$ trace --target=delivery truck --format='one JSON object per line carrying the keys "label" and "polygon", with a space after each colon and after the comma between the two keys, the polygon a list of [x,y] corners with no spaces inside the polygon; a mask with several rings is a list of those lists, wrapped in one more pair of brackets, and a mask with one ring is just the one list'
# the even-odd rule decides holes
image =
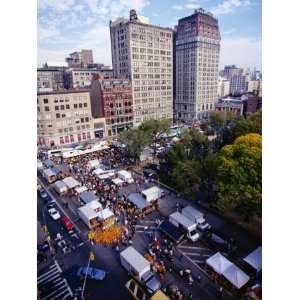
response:
{"label": "delivery truck", "polygon": [[182,228],[185,231],[187,238],[194,242],[198,240],[200,236],[196,229],[197,227],[196,223],[192,221],[182,214],[178,212],[175,212],[169,216],[169,219],[170,223],[171,223],[178,228]]}
{"label": "delivery truck", "polygon": [[211,229],[211,227],[206,221],[204,217],[204,214],[199,211],[191,206],[185,206],[187,207],[183,208],[181,213],[189,219],[197,224],[197,228],[203,231]]}
{"label": "delivery truck", "polygon": [[180,243],[184,238],[185,236],[185,231],[181,228],[179,228],[174,225],[167,220],[164,220],[159,226],[159,230],[173,242],[176,244]]}
{"label": "delivery truck", "polygon": [[120,258],[121,264],[131,276],[144,286],[149,293],[153,293],[158,290],[161,286],[160,282],[156,275],[151,271],[151,267],[150,262],[145,259],[136,249],[131,246],[120,252]]}

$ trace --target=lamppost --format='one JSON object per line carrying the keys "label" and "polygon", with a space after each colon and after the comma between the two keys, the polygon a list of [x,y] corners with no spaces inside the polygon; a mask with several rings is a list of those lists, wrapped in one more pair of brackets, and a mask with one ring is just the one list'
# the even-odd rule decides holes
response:
{"label": "lamppost", "polygon": [[88,270],[90,265],[90,261],[95,259],[95,257],[92,251],[89,256],[89,258],[87,268],[85,274],[84,282],[83,284],[81,298],[84,299],[84,293],[86,282]]}

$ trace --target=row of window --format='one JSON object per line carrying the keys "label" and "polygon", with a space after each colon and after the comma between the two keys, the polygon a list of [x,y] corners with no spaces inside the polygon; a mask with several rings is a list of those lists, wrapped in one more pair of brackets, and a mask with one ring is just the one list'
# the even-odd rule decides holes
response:
{"label": "row of window", "polygon": [[[60,137],[60,144],[70,143],[74,142],[74,137],[75,136],[72,135],[68,136]],[[78,141],[84,140],[91,139],[91,137],[90,132],[85,133],[85,131],[83,134],[79,133],[77,136]]]}

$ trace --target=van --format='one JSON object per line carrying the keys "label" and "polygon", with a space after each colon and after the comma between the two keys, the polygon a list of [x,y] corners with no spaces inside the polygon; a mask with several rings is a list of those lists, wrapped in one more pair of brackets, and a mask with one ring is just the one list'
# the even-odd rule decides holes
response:
{"label": "van", "polygon": [[186,207],[182,209],[182,214],[197,224],[197,228],[203,231],[211,229],[211,227],[206,221],[204,217],[204,214],[199,211],[191,206],[186,206]]}

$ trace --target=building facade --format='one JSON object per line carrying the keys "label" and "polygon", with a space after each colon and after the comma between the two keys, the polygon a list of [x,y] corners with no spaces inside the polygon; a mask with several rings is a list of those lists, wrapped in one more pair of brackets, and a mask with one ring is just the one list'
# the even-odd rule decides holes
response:
{"label": "building facade", "polygon": [[220,46],[220,35],[218,21],[212,14],[201,9],[198,9],[190,16],[183,18],[178,21],[176,42],[176,90],[175,113],[176,118],[180,120],[189,121],[206,118],[210,111],[214,110],[214,104],[218,98],[218,77]]}
{"label": "building facade", "polygon": [[247,92],[248,90],[248,81],[247,76],[243,75],[234,75],[230,77],[230,94],[235,95],[240,95]]}
{"label": "building facade", "polygon": [[243,75],[243,69],[241,68],[239,68],[234,65],[226,65],[223,70],[220,71],[220,76],[230,80],[231,77],[234,76],[238,76]]}
{"label": "building facade", "polygon": [[65,85],[65,78],[64,80],[65,72],[65,68],[61,67],[51,67],[45,66],[42,68],[38,68],[37,71],[37,91],[55,91],[59,90],[64,89]]}
{"label": "building facade", "polygon": [[113,78],[113,70],[111,69],[102,69],[102,70],[86,68],[73,68],[75,69],[70,69],[68,72],[70,77],[71,85],[74,88],[81,88],[90,86],[92,81],[93,75],[98,74],[101,78],[110,79],[108,78]]}
{"label": "building facade", "polygon": [[230,93],[230,81],[226,79],[222,78],[219,78],[218,85],[218,97],[221,98],[228,96]]}
{"label": "building facade", "polygon": [[94,138],[93,122],[91,113],[90,98],[89,90],[64,90],[66,91],[46,92],[41,92],[37,94],[37,128],[38,144],[48,146],[69,144],[89,140]]}
{"label": "building facade", "polygon": [[173,118],[173,52],[172,45],[173,33],[172,29],[149,25],[147,19],[138,17],[135,11],[131,9],[129,20],[122,18],[117,19],[115,22],[110,21],[110,29],[112,57],[114,76],[117,78],[125,77],[131,80],[133,92],[133,108],[134,126],[148,119]]}
{"label": "building facade", "polygon": [[220,99],[218,103],[215,103],[215,111],[228,112],[233,113],[238,115],[242,115],[243,113],[243,107],[244,105],[242,100],[238,98],[227,97],[227,98]]}
{"label": "building facade", "polygon": [[68,55],[70,56],[66,58],[66,62],[67,62],[69,67],[72,68],[84,68],[88,66],[89,64],[93,64],[93,54],[92,50],[84,49],[83,50],[74,52]]}
{"label": "building facade", "polygon": [[100,87],[101,101],[103,104],[103,108],[106,126],[106,129],[108,137],[115,136],[124,130],[132,127],[133,123],[133,101],[131,85],[130,81],[127,79],[102,79],[100,81],[101,89]]}

